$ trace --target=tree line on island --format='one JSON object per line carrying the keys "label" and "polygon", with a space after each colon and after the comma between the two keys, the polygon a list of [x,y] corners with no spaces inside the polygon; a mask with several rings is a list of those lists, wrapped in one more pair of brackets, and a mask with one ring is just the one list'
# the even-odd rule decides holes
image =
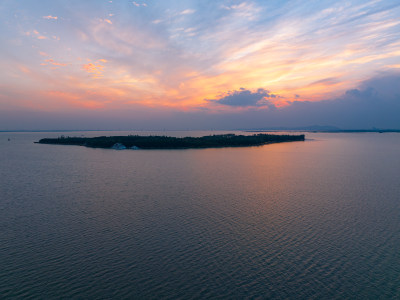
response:
{"label": "tree line on island", "polygon": [[305,141],[305,135],[285,135],[263,134],[246,135],[224,134],[221,135],[213,135],[198,137],[182,137],[160,136],[142,136],[138,135],[118,136],[104,136],[88,138],[89,137],[70,137],[61,136],[57,138],[46,138],[42,139],[37,143],[45,144],[76,145],[97,148],[111,148],[120,150],[128,148],[133,149],[175,149],[198,148],[234,147],[253,146],[258,146],[266,144],[275,143],[295,141]]}

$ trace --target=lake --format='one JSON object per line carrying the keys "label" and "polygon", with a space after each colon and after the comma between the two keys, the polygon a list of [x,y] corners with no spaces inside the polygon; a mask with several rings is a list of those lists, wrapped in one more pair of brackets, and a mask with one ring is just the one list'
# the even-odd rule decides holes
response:
{"label": "lake", "polygon": [[[400,292],[400,133],[306,133],[306,141],[266,145],[258,147],[174,150],[126,150],[92,149],[87,147],[33,144],[41,138],[64,135],[77,136],[126,135],[136,133],[131,132],[80,132],[0,133],[0,298],[163,299],[257,298],[264,299],[399,299]],[[164,135],[199,136],[216,132],[160,132]],[[156,132],[139,132],[146,135]]]}

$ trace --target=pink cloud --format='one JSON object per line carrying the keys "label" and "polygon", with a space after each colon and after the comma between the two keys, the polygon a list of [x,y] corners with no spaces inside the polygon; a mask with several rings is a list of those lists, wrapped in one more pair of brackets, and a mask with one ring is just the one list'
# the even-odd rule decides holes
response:
{"label": "pink cloud", "polygon": [[20,71],[26,74],[28,74],[32,73],[30,69],[26,67],[21,65],[21,66],[18,67]]}
{"label": "pink cloud", "polygon": [[99,64],[96,64],[90,63],[82,65],[82,69],[86,71],[88,73],[90,73],[94,75],[94,77],[99,77],[103,76],[102,73],[104,66]]}
{"label": "pink cloud", "polygon": [[49,15],[47,16],[43,16],[43,19],[49,19],[50,20],[51,19],[56,20],[59,18],[57,16],[53,16]]}
{"label": "pink cloud", "polygon": [[69,64],[57,62],[52,59],[48,59],[44,61],[55,66],[66,66]]}

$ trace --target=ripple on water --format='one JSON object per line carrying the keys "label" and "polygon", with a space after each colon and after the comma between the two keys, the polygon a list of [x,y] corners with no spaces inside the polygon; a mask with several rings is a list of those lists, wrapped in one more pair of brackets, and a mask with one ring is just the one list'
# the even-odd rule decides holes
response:
{"label": "ripple on water", "polygon": [[400,159],[396,150],[400,143],[397,135],[316,135],[313,142],[268,145],[263,147],[169,151],[112,151],[79,147],[63,147],[31,144],[34,134],[26,134],[22,139],[15,139],[21,146],[11,149],[1,144],[0,153],[7,160],[0,160],[0,185],[3,196],[0,201],[0,293],[4,298],[105,298],[191,299],[206,298],[353,299],[400,298],[400,251],[400,212],[399,195]]}

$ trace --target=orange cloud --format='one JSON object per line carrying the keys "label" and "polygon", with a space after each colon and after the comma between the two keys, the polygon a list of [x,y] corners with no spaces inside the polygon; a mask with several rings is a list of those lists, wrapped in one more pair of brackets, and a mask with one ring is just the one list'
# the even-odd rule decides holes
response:
{"label": "orange cloud", "polygon": [[100,22],[104,22],[109,24],[113,24],[111,20],[107,19],[99,19]]}
{"label": "orange cloud", "polygon": [[83,65],[82,68],[84,70],[88,73],[94,74],[96,78],[97,77],[101,77],[104,66],[99,64],[88,63]]}
{"label": "orange cloud", "polygon": [[[49,39],[45,36],[40,34],[37,30],[33,30],[32,33],[37,36],[35,37],[40,40]],[[29,32],[28,32],[25,34],[29,36],[32,34]]]}

